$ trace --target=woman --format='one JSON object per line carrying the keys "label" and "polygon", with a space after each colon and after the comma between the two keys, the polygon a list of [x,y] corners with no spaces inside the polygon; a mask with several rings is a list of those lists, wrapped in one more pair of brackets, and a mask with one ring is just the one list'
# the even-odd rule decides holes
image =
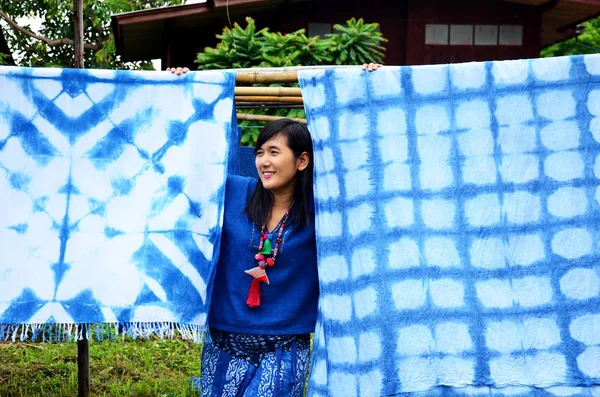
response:
{"label": "woman", "polygon": [[310,135],[306,127],[294,121],[284,119],[269,123],[260,133],[255,149],[258,180],[231,175],[227,180],[225,212],[220,255],[214,283],[209,316],[210,336],[205,339],[202,357],[201,396],[221,396],[225,392],[236,391],[230,395],[261,396],[270,393],[281,396],[302,396],[306,376],[309,351],[310,333],[314,330],[317,310],[318,288],[312,191],[313,155]]}
{"label": "woman", "polygon": [[[267,123],[258,137],[255,149],[255,163],[259,179],[231,176],[227,178],[224,219],[220,254],[213,288],[208,322],[210,327],[205,339],[202,356],[202,371],[199,383],[202,396],[302,396],[308,368],[310,345],[310,333],[314,331],[317,313],[318,285],[312,188],[313,168],[313,152],[311,138],[307,127],[288,118]],[[376,70],[380,64],[363,65],[363,69]],[[168,70],[177,74],[188,72],[184,69],[174,68]]]}

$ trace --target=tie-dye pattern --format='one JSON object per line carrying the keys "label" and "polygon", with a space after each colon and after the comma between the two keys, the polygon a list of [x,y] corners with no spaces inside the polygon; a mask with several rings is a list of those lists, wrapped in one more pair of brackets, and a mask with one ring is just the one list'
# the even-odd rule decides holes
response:
{"label": "tie-dye pattern", "polygon": [[467,395],[539,395],[584,396],[597,395],[600,378],[600,56],[390,68],[371,73],[355,70],[300,71],[299,76],[315,149],[315,202],[321,296],[309,395],[340,397],[392,395],[462,396]]}
{"label": "tie-dye pattern", "polygon": [[185,337],[198,338],[205,323],[207,290],[213,273],[220,236],[229,145],[235,128],[232,124],[234,73],[194,73],[178,78],[167,73],[143,72],[12,68],[3,66],[0,71],[0,335],[3,339],[37,337],[54,340],[70,339],[76,333],[73,324],[111,324],[97,329],[99,337],[107,336],[106,332],[129,332],[134,336],[155,333],[170,335],[178,328]]}

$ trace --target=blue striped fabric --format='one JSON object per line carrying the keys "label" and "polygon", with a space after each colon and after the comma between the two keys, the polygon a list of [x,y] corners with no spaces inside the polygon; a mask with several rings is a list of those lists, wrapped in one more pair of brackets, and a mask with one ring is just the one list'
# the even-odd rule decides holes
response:
{"label": "blue striped fabric", "polygon": [[600,64],[600,56],[392,68],[370,73],[350,69],[300,72],[299,76],[315,149],[315,192],[321,300],[309,395],[341,397],[392,395],[438,396],[491,395],[597,395],[600,378]]}
{"label": "blue striped fabric", "polygon": [[[193,73],[178,78],[168,73],[144,72],[12,68],[4,67],[0,69],[0,339],[41,338],[61,341],[80,335],[73,324],[86,324],[85,332],[95,329],[99,338],[126,331],[133,336],[150,334],[171,335],[177,328],[186,337],[199,339],[207,316],[207,291],[214,269],[221,229],[226,173],[230,144],[236,134],[232,123],[234,74],[217,72]],[[91,324],[105,324],[92,329]]]}

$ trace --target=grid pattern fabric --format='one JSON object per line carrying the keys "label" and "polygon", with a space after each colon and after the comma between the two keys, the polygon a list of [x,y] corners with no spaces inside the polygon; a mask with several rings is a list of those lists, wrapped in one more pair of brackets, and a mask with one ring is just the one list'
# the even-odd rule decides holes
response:
{"label": "grid pattern fabric", "polygon": [[[0,75],[0,336],[5,339],[43,336],[47,341],[68,339],[75,335],[73,324],[119,324],[110,331],[135,334],[170,333],[177,327],[185,336],[198,338],[205,322],[207,289],[213,273],[220,236],[229,145],[232,126],[234,75],[220,72],[194,73],[178,78],[168,73],[144,72],[44,69],[1,67]],[[102,328],[99,337],[107,336]]]}
{"label": "grid pattern fabric", "polygon": [[532,395],[592,395],[596,388],[569,388],[600,384],[600,63],[600,55],[484,63],[387,68],[371,73],[350,69],[300,72],[299,76],[315,150],[315,195],[318,259],[321,296],[309,395],[340,397],[392,395],[399,393],[433,395]]}

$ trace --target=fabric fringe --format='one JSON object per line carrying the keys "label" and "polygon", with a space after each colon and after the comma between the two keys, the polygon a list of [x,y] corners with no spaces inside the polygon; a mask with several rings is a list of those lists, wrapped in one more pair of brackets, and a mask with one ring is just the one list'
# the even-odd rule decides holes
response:
{"label": "fabric fringe", "polygon": [[148,339],[152,336],[157,336],[161,339],[172,339],[178,335],[183,339],[191,340],[196,343],[201,343],[205,326],[201,325],[183,324],[168,322],[128,322],[122,323],[78,324],[67,323],[23,324],[0,324],[0,342],[30,341],[53,342],[67,342],[86,339],[99,341],[110,340],[124,341],[128,339],[134,340],[138,338]]}

